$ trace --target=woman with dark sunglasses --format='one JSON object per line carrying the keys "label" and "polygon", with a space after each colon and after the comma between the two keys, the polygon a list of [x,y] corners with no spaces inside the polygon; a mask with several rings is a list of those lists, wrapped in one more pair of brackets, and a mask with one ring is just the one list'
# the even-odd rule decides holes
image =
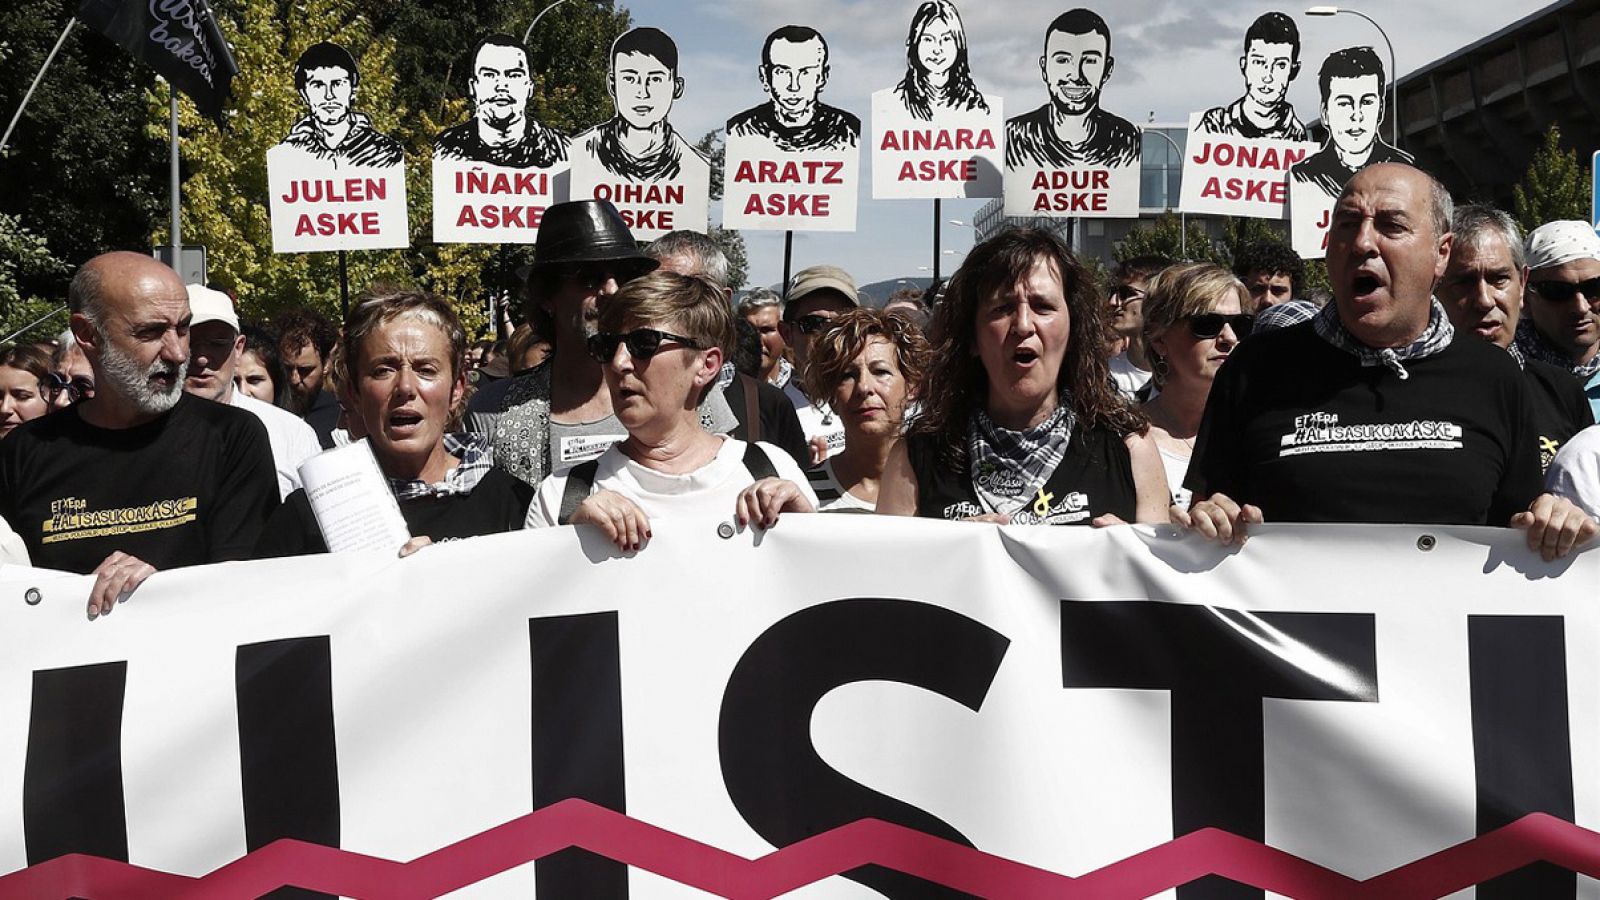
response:
{"label": "woman with dark sunglasses", "polygon": [[1173,503],[1187,510],[1190,497],[1182,485],[1216,371],[1250,330],[1253,317],[1242,312],[1248,302],[1248,290],[1228,269],[1207,262],[1170,266],[1149,281],[1145,303],[1144,337],[1152,363],[1156,394],[1143,406],[1166,472]]}
{"label": "woman with dark sunglasses", "polygon": [[734,341],[733,315],[721,287],[704,278],[659,270],[631,281],[599,307],[598,332],[588,339],[587,350],[600,364],[614,414],[628,435],[596,458],[544,479],[528,512],[528,527],[592,524],[625,553],[640,549],[651,535],[651,522],[662,516],[733,516],[739,524],[771,528],[783,512],[813,512],[818,505],[805,477],[787,452],[766,443],[748,444],[707,430],[698,409],[708,392],[717,390],[725,353]]}

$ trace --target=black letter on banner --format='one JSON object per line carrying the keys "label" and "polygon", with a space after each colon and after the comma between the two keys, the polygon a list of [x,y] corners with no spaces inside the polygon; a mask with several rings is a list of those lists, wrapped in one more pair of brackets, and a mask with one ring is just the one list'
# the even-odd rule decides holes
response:
{"label": "black letter on banner", "polygon": [[[1265,836],[1263,698],[1376,702],[1375,618],[1368,614],[1266,612],[1252,613],[1148,601],[1108,602],[1062,602],[1062,658],[1064,687],[1163,690],[1171,691],[1174,836],[1210,826],[1261,842]],[[1262,897],[1263,892],[1213,875],[1179,888],[1181,900]]]}
{"label": "black letter on banner", "polygon": [[[1469,659],[1477,802],[1477,833],[1484,834],[1537,810],[1572,822],[1575,811],[1570,734],[1564,620],[1559,616],[1468,616]],[[1477,886],[1479,900],[1506,898],[1570,898],[1576,896],[1576,874],[1551,864],[1539,862]]]}
{"label": "black letter on banner", "polygon": [[33,865],[69,853],[82,853],[127,862],[128,844],[122,775],[121,728],[128,665],[126,661],[35,672],[23,784],[23,824],[28,864]]}
{"label": "black letter on banner", "polygon": [[[284,837],[337,848],[340,841],[340,809],[329,637],[319,636],[269,641],[236,648],[236,681],[243,809],[247,848],[253,851]],[[297,888],[283,888],[268,895],[277,898],[330,896]]]}
{"label": "black letter on banner", "polygon": [[[867,788],[829,767],[814,749],[810,735],[813,710],[822,697],[839,686],[870,680],[899,682],[934,691],[975,711],[980,707],[1010,643],[1006,637],[963,615],[934,605],[903,600],[859,599],[836,601],[797,612],[770,627],[747,649],[728,680],[720,715],[719,742],[724,781],[732,801],[752,829],[778,848],[862,818],[877,818],[970,846],[963,834],[927,812]],[[844,876],[891,897],[957,897],[966,895],[879,866],[862,866]]]}
{"label": "black letter on banner", "polygon": [[[619,638],[617,612],[529,619],[532,671],[533,806],[536,810],[575,796],[619,812],[626,812]],[[542,897],[628,897],[627,868],[624,864],[572,847],[535,862],[536,894]]]}

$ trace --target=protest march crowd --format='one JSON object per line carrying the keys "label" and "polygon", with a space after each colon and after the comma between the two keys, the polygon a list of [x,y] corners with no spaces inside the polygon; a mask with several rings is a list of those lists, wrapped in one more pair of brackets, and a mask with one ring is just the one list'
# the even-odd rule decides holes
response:
{"label": "protest march crowd", "polygon": [[298,469],[321,450],[366,439],[412,534],[401,556],[438,542],[528,527],[595,527],[623,551],[647,553],[654,521],[707,514],[763,530],[794,514],[871,513],[1007,524],[1173,523],[1212,540],[1241,543],[1259,522],[1440,523],[1525,528],[1530,549],[1551,560],[1594,538],[1600,507],[1600,237],[1587,222],[1553,221],[1524,236],[1504,211],[1458,206],[1429,174],[1401,163],[1382,163],[1352,176],[1334,206],[1326,254],[1332,296],[1320,305],[1305,294],[1300,259],[1284,245],[1256,244],[1233,267],[1148,257],[1124,261],[1108,298],[1061,240],[1048,231],[1013,227],[977,245],[948,283],[883,310],[866,308],[849,272],[825,264],[797,272],[782,295],[757,290],[733,306],[724,256],[704,234],[676,231],[642,248],[610,202],[579,200],[548,208],[525,283],[523,323],[506,343],[472,344],[448,303],[418,288],[372,284],[338,327],[303,309],[261,326],[241,322],[228,295],[182,279],[152,257],[112,251],[84,263],[69,285],[70,327],[57,341],[7,348],[0,356],[0,494],[5,561],[96,575],[87,616],[107,615],[155,571],[221,561],[327,551]]}

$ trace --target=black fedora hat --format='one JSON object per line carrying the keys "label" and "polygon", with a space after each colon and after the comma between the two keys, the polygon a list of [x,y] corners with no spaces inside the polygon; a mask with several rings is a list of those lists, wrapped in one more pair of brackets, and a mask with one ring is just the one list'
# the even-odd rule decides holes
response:
{"label": "black fedora hat", "polygon": [[592,263],[611,263],[618,269],[617,274],[631,278],[654,270],[660,263],[642,254],[632,234],[614,205],[603,200],[579,200],[552,205],[545,210],[539,227],[532,270],[536,272],[553,266],[568,266]]}

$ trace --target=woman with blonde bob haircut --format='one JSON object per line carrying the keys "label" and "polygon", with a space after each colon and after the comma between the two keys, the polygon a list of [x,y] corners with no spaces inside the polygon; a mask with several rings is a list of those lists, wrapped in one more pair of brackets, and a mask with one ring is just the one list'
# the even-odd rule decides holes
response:
{"label": "woman with blonde bob haircut", "polygon": [[1144,336],[1151,360],[1156,394],[1141,407],[1151,422],[1151,434],[1160,453],[1175,505],[1187,510],[1190,496],[1182,486],[1214,377],[1231,352],[1252,329],[1253,316],[1242,311],[1250,304],[1246,286],[1228,270],[1211,262],[1174,265],[1157,274],[1146,287]]}
{"label": "woman with blonde bob haircut", "polygon": [[739,524],[772,528],[781,512],[814,512],[816,499],[794,461],[783,450],[765,443],[750,444],[710,432],[703,424],[697,408],[708,392],[717,388],[726,352],[736,339],[733,318],[722,287],[703,277],[657,271],[629,282],[617,293],[600,301],[598,332],[588,339],[588,351],[601,365],[615,415],[629,435],[596,458],[544,479],[528,512],[528,527],[592,524],[624,552],[640,550],[651,534],[650,521],[660,516],[727,515],[732,511]]}
{"label": "woman with blonde bob haircut", "polygon": [[890,453],[903,434],[907,409],[921,384],[930,354],[928,342],[906,314],[859,308],[834,317],[813,340],[804,376],[808,396],[825,401],[844,426],[845,448],[807,473],[824,512],[874,512],[877,503],[880,481]]}
{"label": "woman with blonde bob haircut", "polygon": [[[365,436],[413,537],[400,552],[403,556],[431,542],[520,529],[532,491],[505,471],[493,468],[489,450],[478,435],[452,433],[464,409],[467,392],[465,332],[456,314],[442,298],[416,289],[376,288],[353,305],[344,323],[344,338],[332,357],[340,401],[350,417],[351,433]],[[262,557],[323,552],[327,549],[303,489],[290,494],[265,527],[257,553]]]}
{"label": "woman with blonde bob haircut", "polygon": [[1163,471],[1144,416],[1128,406],[1113,387],[1107,364],[1104,304],[1090,276],[1058,236],[1035,228],[1010,228],[975,246],[953,277],[932,325],[933,360],[922,388],[922,407],[908,437],[892,451],[877,504],[879,513],[1022,524],[1110,524],[1167,521],[1169,498]]}

